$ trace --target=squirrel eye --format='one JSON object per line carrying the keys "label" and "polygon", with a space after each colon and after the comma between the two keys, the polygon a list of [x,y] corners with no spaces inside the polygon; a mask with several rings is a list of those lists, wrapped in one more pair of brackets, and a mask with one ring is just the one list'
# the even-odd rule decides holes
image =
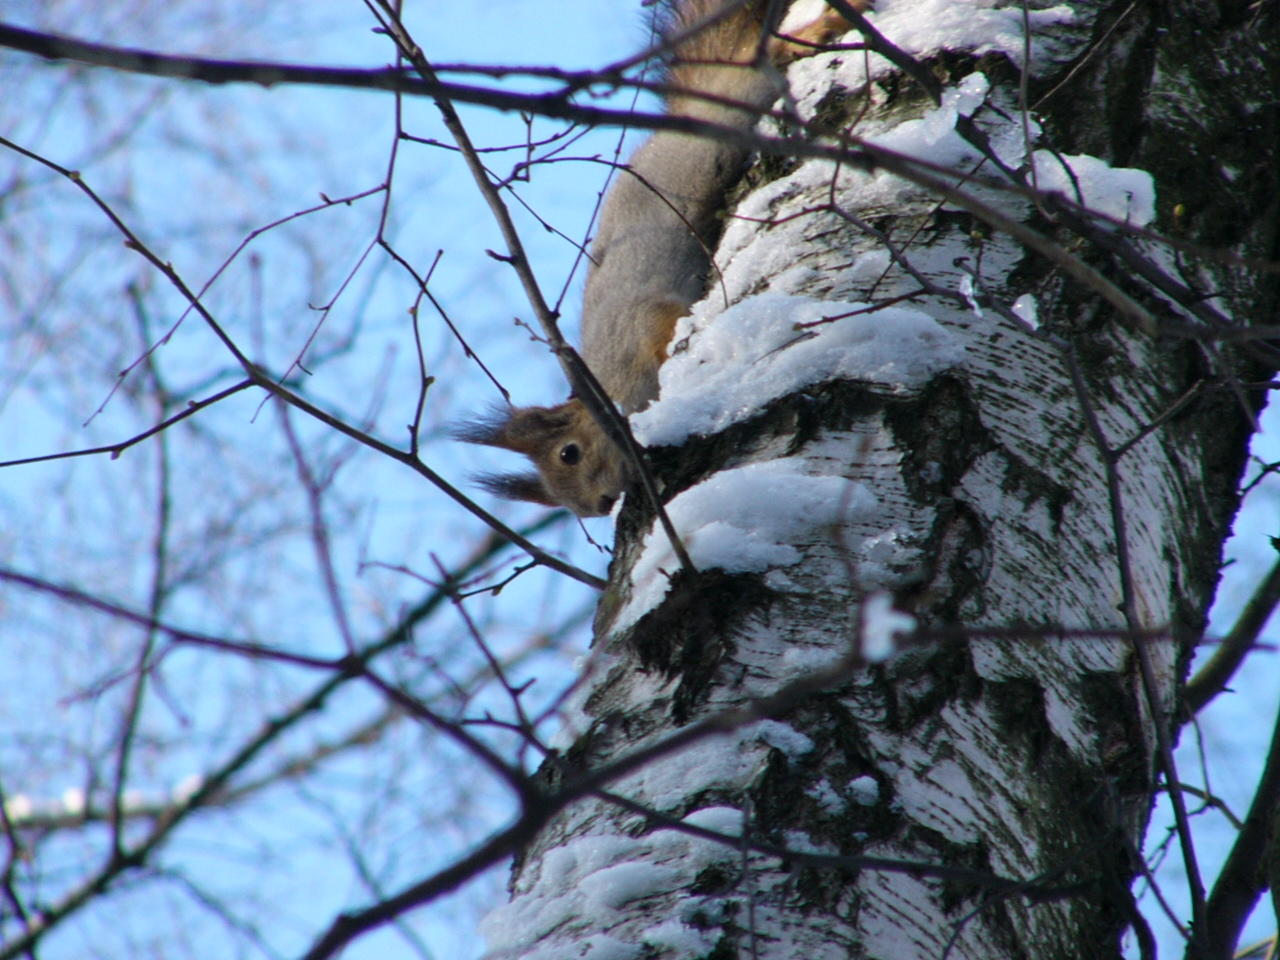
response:
{"label": "squirrel eye", "polygon": [[570,466],[576,465],[581,460],[581,452],[579,446],[574,443],[569,443],[562,448],[559,455],[562,462]]}

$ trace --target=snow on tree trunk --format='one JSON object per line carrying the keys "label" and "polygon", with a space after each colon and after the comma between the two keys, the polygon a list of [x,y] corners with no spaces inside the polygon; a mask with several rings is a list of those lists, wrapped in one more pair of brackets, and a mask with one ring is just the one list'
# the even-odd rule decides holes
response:
{"label": "snow on tree trunk", "polygon": [[[849,958],[1072,958],[1117,955],[1155,782],[1156,737],[1134,650],[1142,642],[1155,673],[1158,720],[1170,722],[1189,647],[1203,625],[1249,433],[1246,407],[1231,389],[1208,389],[1166,422],[1148,430],[1197,380],[1244,378],[1248,364],[1212,346],[1140,332],[1097,294],[1002,231],[890,174],[813,160],[778,171],[740,200],[716,256],[723,275],[677,332],[658,403],[632,420],[666,484],[667,508],[702,575],[690,583],[633,494],[620,520],[617,552],[574,728],[545,776],[560,783],[842,661],[858,641],[866,597],[886,590],[922,629],[906,650],[773,712],[649,761],[605,786],[631,806],[598,795],[575,804],[539,835],[515,865],[512,900],[485,923],[494,956]],[[1019,113],[1022,8],[904,0],[883,4],[879,30],[944,80],[942,105],[875,56],[867,103],[863,53],[830,54],[797,64],[789,74],[799,105],[895,151],[995,180],[998,170],[955,127],[970,115],[1008,168],[1025,165],[1032,136],[1037,181],[1117,218],[1265,256],[1275,231],[1248,192],[1274,186],[1205,180],[1210,140],[1231,109],[1197,110],[1197,84],[1222,83],[1250,55],[1243,23],[1153,22],[1132,7],[1120,20],[1089,3],[1031,11],[1032,101],[1046,95],[1038,122]],[[1159,318],[1186,318],[1170,297],[1120,273],[1096,245],[1075,242],[1026,199],[973,182],[963,188],[1016,222],[1032,224],[1093,263]],[[1275,310],[1275,283],[1203,262],[1181,282],[1229,294],[1212,307],[1240,323],[1253,318],[1242,302]],[[1136,626],[1162,638],[1126,637],[1116,512],[1124,519]],[[822,860],[814,855],[887,858],[959,869],[945,876]],[[1113,503],[1089,411],[1118,456],[1119,503]],[[793,851],[791,857],[720,842],[679,829],[682,824]],[[1050,897],[990,885],[977,875],[1029,883]],[[917,291],[925,279],[933,291],[869,313],[863,307]],[[1173,254],[1151,244],[1141,251],[1177,276]],[[871,230],[888,236],[916,273],[909,275]],[[1224,223],[1215,205],[1236,204],[1239,215]]]}

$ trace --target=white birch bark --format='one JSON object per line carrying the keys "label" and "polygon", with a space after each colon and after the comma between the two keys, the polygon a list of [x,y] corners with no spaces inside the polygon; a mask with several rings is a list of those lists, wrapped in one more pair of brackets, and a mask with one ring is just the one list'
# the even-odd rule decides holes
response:
{"label": "white birch bark", "polygon": [[[1196,378],[1191,349],[1131,329],[1104,302],[1002,233],[889,174],[842,170],[812,160],[744,197],[718,251],[723,281],[678,332],[678,354],[664,366],[660,404],[635,419],[642,441],[684,445],[654,453],[674,497],[668,505],[698,566],[730,570],[696,585],[682,580],[639,511],[625,513],[580,718],[558,775],[597,767],[718,712],[740,708],[848,655],[866,596],[884,590],[923,627],[972,632],[919,644],[783,711],[652,761],[607,788],[668,822],[596,797],[574,805],[532,844],[515,868],[512,900],[486,923],[494,956],[629,958],[1042,958],[1116,955],[1153,789],[1157,722],[1168,723],[1187,651],[1209,601],[1248,428],[1229,398],[1143,433]],[[954,134],[956,110],[971,112],[1010,167],[1026,159],[1015,65],[1022,57],[1019,7],[887,2],[878,21],[886,36],[923,60],[948,47],[950,113],[877,59],[867,109],[854,133],[970,171],[979,157]],[[1046,902],[979,883],[813,862],[739,849],[674,829],[671,820],[809,853],[905,859],[1077,891]],[[892,234],[918,273],[948,292],[973,288],[1008,305],[1030,293],[1046,336],[994,309],[944,295],[919,296],[893,309],[810,328],[818,340],[800,338],[790,325],[915,290],[919,283],[890,262],[881,241],[822,206],[833,198],[845,212]],[[1137,626],[1164,635],[1144,643],[1156,680],[1154,717],[1124,618],[1114,505],[1062,344],[1075,353],[1100,427],[1113,448],[1139,437],[1117,462]],[[1101,29],[1095,4],[1032,13],[1034,76],[1062,78]],[[806,112],[837,86],[853,93],[845,112],[862,112],[863,54],[820,56],[792,70],[793,89]],[[1065,154],[1108,153],[1100,119],[1052,124],[1079,139],[1054,142]],[[1024,198],[970,185],[967,189],[1011,219],[1051,230]],[[1118,67],[1088,61],[1074,77],[1073,105]],[[1100,57],[1132,55],[1129,22]],[[1104,163],[1092,168],[1103,200],[1119,175]],[[1177,312],[1132,282],[1125,288],[1147,305]],[[1118,632],[1115,637],[1069,636],[1071,629]],[[1220,286],[1243,282],[1223,269],[1211,279]],[[813,353],[784,371],[788,350]],[[779,322],[790,344],[774,347]],[[718,472],[720,487],[695,486]]]}

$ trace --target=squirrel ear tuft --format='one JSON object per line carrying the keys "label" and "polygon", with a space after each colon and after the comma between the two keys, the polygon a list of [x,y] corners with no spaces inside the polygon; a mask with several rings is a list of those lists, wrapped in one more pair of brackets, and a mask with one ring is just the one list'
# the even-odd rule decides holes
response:
{"label": "squirrel ear tuft", "polygon": [[577,421],[580,408],[574,400],[554,407],[495,407],[471,420],[464,421],[451,431],[454,438],[461,441],[492,446],[524,454],[536,458],[554,445],[557,437],[572,427]]}
{"label": "squirrel ear tuft", "polygon": [[463,442],[493,446],[506,447],[504,439],[512,417],[511,408],[495,404],[483,413],[463,420],[449,430],[451,438]]}
{"label": "squirrel ear tuft", "polygon": [[559,502],[551,498],[543,485],[540,477],[535,473],[523,474],[488,474],[478,475],[474,479],[477,484],[489,492],[505,499],[531,502],[549,506],[562,506]]}

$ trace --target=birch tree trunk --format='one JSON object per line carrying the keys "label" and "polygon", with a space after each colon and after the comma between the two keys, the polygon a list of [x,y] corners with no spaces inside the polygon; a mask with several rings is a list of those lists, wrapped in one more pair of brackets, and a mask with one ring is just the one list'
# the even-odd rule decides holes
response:
{"label": "birch tree trunk", "polygon": [[[800,110],[894,151],[950,168],[951,199],[884,171],[893,158],[851,149],[849,164],[761,162],[719,246],[720,282],[679,331],[658,404],[636,418],[699,576],[680,573],[649,513],[629,497],[575,725],[545,776],[559,782],[649,747],[656,754],[569,809],[533,841],[514,868],[512,901],[487,921],[495,957],[1066,958],[1115,956],[1136,912],[1129,892],[1170,735],[1177,736],[1179,686],[1211,600],[1259,393],[1247,386],[1269,375],[1269,355],[1223,343],[1218,334],[1277,316],[1276,275],[1178,250],[1061,205],[992,186],[1035,156],[1034,183],[1130,224],[1242,257],[1274,258],[1277,239],[1275,8],[1238,4],[1074,5],[1029,11],[1032,41],[1024,48],[1020,6],[885,2],[873,22],[942,84],[942,104],[883,58],[845,51],[797,64],[790,76]],[[884,595],[918,627],[885,662],[867,662],[866,627],[884,633]],[[711,718],[720,730],[667,751],[653,747]],[[1010,231],[1022,225],[1053,242],[1034,251]],[[1012,223],[996,228],[976,200]],[[1082,262],[1116,287],[1081,274]]]}

